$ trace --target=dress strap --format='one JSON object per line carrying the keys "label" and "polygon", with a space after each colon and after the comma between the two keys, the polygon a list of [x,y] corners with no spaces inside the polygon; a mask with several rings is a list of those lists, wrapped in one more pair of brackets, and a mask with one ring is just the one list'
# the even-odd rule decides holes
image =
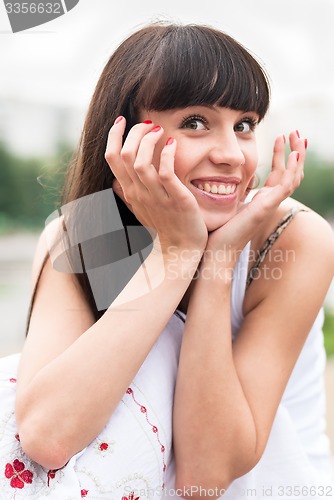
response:
{"label": "dress strap", "polygon": [[302,211],[308,212],[308,210],[301,208],[297,207],[293,207],[281,220],[273,231],[266,240],[260,250],[257,258],[255,262],[248,272],[246,284],[246,290],[252,282],[254,278],[256,270],[260,267],[264,260],[266,256],[276,241],[284,230],[294,218],[296,214]]}

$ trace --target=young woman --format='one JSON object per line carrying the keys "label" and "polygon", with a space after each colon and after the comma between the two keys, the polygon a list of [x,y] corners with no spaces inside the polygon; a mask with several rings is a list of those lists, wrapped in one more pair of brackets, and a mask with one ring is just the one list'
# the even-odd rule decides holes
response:
{"label": "young woman", "polygon": [[[255,129],[267,111],[270,96],[266,76],[256,60],[236,41],[220,31],[204,26],[155,24],[139,30],[122,43],[109,60],[98,83],[88,113],[77,158],[68,173],[59,217],[48,225],[40,239],[34,265],[34,289],[29,329],[23,354],[2,360],[1,447],[1,489],[7,498],[82,498],[129,499],[166,496],[229,498],[310,498],[334,495],[331,481],[329,444],[325,433],[323,372],[325,360],[322,333],[322,304],[333,275],[333,234],[328,224],[314,212],[289,198],[301,182],[307,142],[296,130],[289,134],[290,153],[285,161],[285,137],[281,135],[275,140],[271,172],[262,190],[252,191],[257,163]],[[143,233],[150,234],[150,246],[147,238],[138,242]],[[15,367],[20,359],[16,387]],[[16,394],[16,422],[13,409]]]}

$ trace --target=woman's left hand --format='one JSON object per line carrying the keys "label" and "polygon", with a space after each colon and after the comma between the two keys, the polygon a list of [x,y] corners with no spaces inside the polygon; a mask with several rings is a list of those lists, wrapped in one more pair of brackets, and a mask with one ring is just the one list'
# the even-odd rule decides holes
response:
{"label": "woman's left hand", "polygon": [[229,265],[235,265],[239,253],[244,247],[254,236],[257,232],[259,228],[275,211],[283,200],[290,196],[299,186],[304,176],[303,172],[305,156],[305,152],[307,143],[305,139],[299,137],[299,133],[296,131],[290,133],[289,140],[291,151],[286,163],[285,158],[285,141],[284,136],[279,136],[275,141],[273,153],[272,168],[270,173],[264,185],[256,194],[252,200],[248,203],[243,204],[237,214],[230,219],[225,225],[210,233],[206,250],[215,251],[225,251]]}

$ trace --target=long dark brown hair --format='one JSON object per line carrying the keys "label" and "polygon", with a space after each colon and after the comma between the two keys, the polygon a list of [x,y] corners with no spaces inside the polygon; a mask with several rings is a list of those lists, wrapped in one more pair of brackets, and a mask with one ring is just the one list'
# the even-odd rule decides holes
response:
{"label": "long dark brown hair", "polygon": [[[109,130],[118,116],[123,115],[126,119],[127,125],[124,137],[137,122],[139,109],[161,111],[193,105],[217,105],[243,111],[255,111],[262,120],[268,108],[270,91],[266,73],[258,62],[243,46],[228,35],[212,27],[197,25],[181,25],[161,23],[155,23],[141,29],[130,36],[117,48],[108,61],[98,82],[89,107],[77,153],[66,175],[61,200],[61,206],[88,195],[111,188],[114,176],[105,159],[105,150]],[[78,281],[97,320],[104,312],[97,309],[86,273],[75,273]],[[121,200],[115,195],[122,221],[124,226],[140,225],[137,219]]]}

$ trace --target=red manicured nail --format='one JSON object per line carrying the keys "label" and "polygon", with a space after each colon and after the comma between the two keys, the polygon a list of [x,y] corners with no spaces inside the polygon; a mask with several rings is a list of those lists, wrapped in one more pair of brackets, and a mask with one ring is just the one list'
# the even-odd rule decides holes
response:
{"label": "red manicured nail", "polygon": [[300,134],[298,130],[296,130],[296,135],[297,133],[298,138],[300,138]]}
{"label": "red manicured nail", "polygon": [[173,144],[174,140],[174,138],[173,137],[169,137],[166,143],[166,145],[170,145]]}
{"label": "red manicured nail", "polygon": [[296,157],[297,163],[299,160],[300,155],[299,152],[296,153]]}
{"label": "red manicured nail", "polygon": [[305,144],[305,149],[307,149],[308,145],[308,141],[306,137],[304,142]]}
{"label": "red manicured nail", "polygon": [[119,122],[123,120],[123,116],[119,116],[118,119],[117,117],[114,123],[114,124],[118,124]]}
{"label": "red manicured nail", "polygon": [[146,124],[152,124],[152,121],[148,119],[146,120],[144,120],[143,123]]}
{"label": "red manicured nail", "polygon": [[155,127],[150,131],[153,132],[157,132],[161,130],[161,126],[157,126]]}

